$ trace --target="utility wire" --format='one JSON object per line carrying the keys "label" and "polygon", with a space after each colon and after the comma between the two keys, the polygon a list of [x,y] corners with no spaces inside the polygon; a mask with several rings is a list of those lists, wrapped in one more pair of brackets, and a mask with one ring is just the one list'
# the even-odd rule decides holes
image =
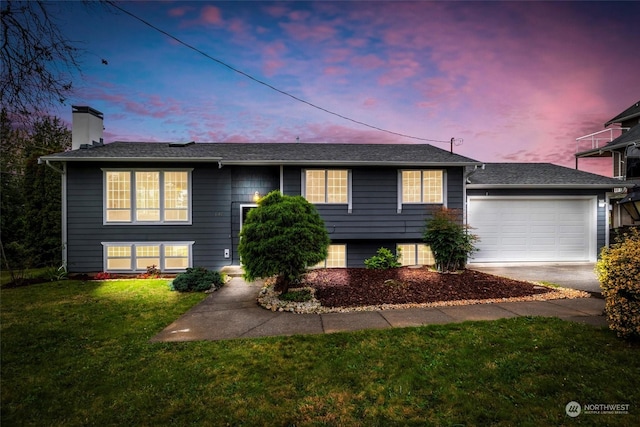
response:
{"label": "utility wire", "polygon": [[392,131],[375,126],[343,115],[327,109],[307,101],[274,86],[230,65],[210,55],[196,47],[187,43],[173,35],[118,5],[113,1],[107,0],[106,3],[155,30],[174,40],[178,43],[227,68],[257,83],[267,87],[281,94],[289,97],[297,101],[324,112],[354,123],[373,129],[387,133],[403,137],[427,142],[446,143],[450,143],[450,140],[438,140],[423,138]]}

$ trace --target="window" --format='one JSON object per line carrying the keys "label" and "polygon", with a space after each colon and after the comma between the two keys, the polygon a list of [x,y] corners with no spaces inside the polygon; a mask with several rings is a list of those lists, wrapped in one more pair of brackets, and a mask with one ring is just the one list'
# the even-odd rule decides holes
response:
{"label": "window", "polygon": [[401,251],[399,261],[403,266],[416,265],[435,265],[435,260],[429,246],[417,243],[410,243],[406,244],[398,244],[397,249]]}
{"label": "window", "polygon": [[104,261],[105,271],[118,272],[133,272],[146,271],[148,267],[155,265],[160,271],[183,271],[191,266],[191,249],[194,242],[183,242],[149,243],[145,242],[133,243],[103,242],[105,260]]}
{"label": "window", "polygon": [[349,204],[349,187],[350,175],[348,170],[304,170],[304,179],[303,188],[305,197],[310,203],[321,204]]}
{"label": "window", "polygon": [[134,171],[114,170],[105,170],[105,223],[161,224],[166,223],[190,223],[190,190],[191,170],[138,170]]}
{"label": "window", "polygon": [[429,203],[442,204],[444,199],[444,174],[442,170],[403,170],[401,173],[401,199],[402,203],[420,203],[424,204]]}
{"label": "window", "polygon": [[344,268],[347,266],[346,253],[346,244],[331,244],[328,248],[328,255],[326,259],[315,266],[317,268]]}

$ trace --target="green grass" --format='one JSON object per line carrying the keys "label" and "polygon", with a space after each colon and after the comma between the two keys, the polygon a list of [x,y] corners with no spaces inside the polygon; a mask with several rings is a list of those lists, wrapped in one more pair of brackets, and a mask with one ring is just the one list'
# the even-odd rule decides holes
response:
{"label": "green grass", "polygon": [[[152,343],[148,340],[205,296],[171,292],[163,279],[95,282],[53,282],[1,291],[1,425],[67,426],[202,425],[344,426],[397,425],[640,425],[640,348],[617,339],[611,331],[554,319],[530,318],[336,334],[186,343]],[[581,415],[574,419],[565,415],[565,405],[574,399],[580,403],[630,403],[630,415]]]}

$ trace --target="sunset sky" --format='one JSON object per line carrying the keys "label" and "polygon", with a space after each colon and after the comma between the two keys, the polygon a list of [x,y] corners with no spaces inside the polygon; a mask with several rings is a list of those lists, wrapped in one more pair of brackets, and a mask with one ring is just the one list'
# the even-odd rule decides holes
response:
{"label": "sunset sky", "polygon": [[[604,123],[640,99],[640,2],[470,2],[326,1],[282,2],[245,1],[227,2],[156,1],[152,2],[117,2],[121,7],[210,56],[284,92],[342,116],[397,133],[432,140],[464,139],[454,152],[482,161],[549,162],[574,167],[575,138],[602,129]],[[88,105],[104,113],[105,141],[295,142],[394,143],[426,143],[422,141],[378,131],[304,104],[236,72],[109,6],[85,6],[80,2],[56,2],[64,33],[84,51],[81,60],[82,75],[75,80],[76,92],[65,106],[52,113],[71,123],[71,105]],[[580,161],[581,169],[609,173],[610,167]],[[428,142],[448,150],[449,143]]]}

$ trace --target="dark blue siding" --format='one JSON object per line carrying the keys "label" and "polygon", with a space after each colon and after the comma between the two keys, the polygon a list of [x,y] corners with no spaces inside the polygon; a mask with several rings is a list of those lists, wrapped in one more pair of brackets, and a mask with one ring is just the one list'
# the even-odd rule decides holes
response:
{"label": "dark blue siding", "polygon": [[[255,191],[263,195],[280,188],[280,166],[249,167],[229,165],[219,168],[217,163],[208,164],[142,163],[69,163],[67,173],[67,229],[68,267],[71,272],[97,272],[103,270],[103,251],[102,242],[193,241],[193,265],[216,269],[225,265],[238,263],[237,245],[240,228],[241,205],[252,205]],[[347,242],[348,266],[362,266],[364,259],[371,257],[380,246],[395,248],[396,243],[420,240],[425,219],[430,216],[430,211],[440,205],[405,205],[399,214],[397,210],[398,168],[388,167],[353,167],[352,172],[352,212],[348,212],[347,205],[317,205],[318,210],[324,219],[332,240]],[[103,173],[101,168],[192,168],[192,225],[103,225]],[[448,207],[462,209],[463,203],[462,168],[449,168],[446,173]],[[283,167],[283,190],[286,195],[301,195],[302,167]],[[227,248],[231,254],[228,259],[224,255]]]}
{"label": "dark blue siding", "polygon": [[[230,222],[231,190],[231,169],[218,169],[217,165],[185,164],[179,167],[192,168],[192,225],[103,225],[103,175],[101,167],[112,168],[149,168],[150,164],[121,164],[104,165],[87,164],[83,165],[69,164],[67,172],[68,217],[67,225],[68,267],[71,272],[97,272],[103,270],[103,248],[101,242],[195,241],[193,248],[193,265],[211,268],[218,268],[232,261],[224,259],[224,248],[231,248],[231,243],[229,227]],[[175,164],[158,165],[156,167],[176,167]]]}

